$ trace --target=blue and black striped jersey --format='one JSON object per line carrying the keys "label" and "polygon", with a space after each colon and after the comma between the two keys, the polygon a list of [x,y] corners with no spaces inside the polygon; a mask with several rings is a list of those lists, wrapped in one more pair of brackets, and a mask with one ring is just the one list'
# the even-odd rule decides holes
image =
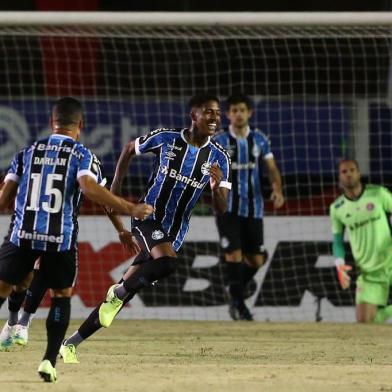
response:
{"label": "blue and black striped jersey", "polygon": [[232,179],[232,192],[230,192],[228,203],[228,212],[243,217],[262,218],[264,204],[262,194],[262,186],[261,182],[262,176],[262,160],[273,158],[269,140],[261,131],[248,129],[247,135],[243,138],[239,138],[229,129],[224,129],[213,138],[228,151],[232,161],[232,168],[233,172]]}
{"label": "blue and black striped jersey", "polygon": [[226,151],[215,141],[209,138],[207,142],[200,148],[195,147],[187,143],[184,134],[185,129],[157,129],[145,136],[136,139],[135,147],[137,154],[152,152],[156,157],[154,170],[149,180],[143,201],[154,206],[155,212],[147,219],[153,219],[161,222],[163,229],[174,238],[173,247],[176,252],[181,246],[189,227],[189,222],[192,211],[203,190],[210,181],[209,170],[212,164],[217,164],[223,172],[223,178],[220,184],[221,187],[231,188],[230,177],[230,158]]}
{"label": "blue and black striped jersey", "polygon": [[81,200],[81,193],[77,179],[85,174],[94,178],[99,184],[104,185],[106,181],[102,177],[100,162],[94,154],[80,143],[67,136],[57,134],[53,134],[49,137],[35,142],[31,145],[21,150],[14,158],[5,180],[11,180],[19,184],[15,202],[15,211],[12,219],[10,231],[10,241],[15,245],[38,250],[51,251],[65,251],[71,249],[76,242],[78,231],[77,217]]}

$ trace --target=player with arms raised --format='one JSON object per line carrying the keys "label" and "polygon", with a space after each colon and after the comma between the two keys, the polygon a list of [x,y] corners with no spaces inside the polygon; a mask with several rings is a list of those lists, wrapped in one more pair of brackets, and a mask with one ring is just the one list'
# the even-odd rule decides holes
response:
{"label": "player with arms raised", "polygon": [[392,316],[392,306],[387,306],[392,278],[392,241],[391,230],[387,214],[392,213],[392,195],[385,187],[379,186],[362,184],[360,171],[357,161],[350,159],[344,159],[339,164],[339,183],[344,193],[330,206],[330,214],[334,239],[333,244],[333,254],[336,259],[335,263],[340,284],[343,289],[347,289],[350,285],[350,277],[348,273],[352,267],[344,263],[345,253],[343,239],[344,229],[348,231],[351,248],[356,265],[360,273],[356,282],[356,318],[358,322],[383,322]]}

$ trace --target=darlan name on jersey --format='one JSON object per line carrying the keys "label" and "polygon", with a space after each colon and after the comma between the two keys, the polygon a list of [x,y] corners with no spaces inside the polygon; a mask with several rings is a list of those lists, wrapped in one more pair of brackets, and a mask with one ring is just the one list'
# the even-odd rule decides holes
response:
{"label": "darlan name on jersey", "polygon": [[67,163],[67,159],[65,158],[59,158],[39,157],[34,157],[34,164],[37,165],[56,165],[65,166]]}
{"label": "darlan name on jersey", "polygon": [[162,174],[167,175],[172,178],[176,179],[176,180],[191,186],[195,188],[202,189],[204,185],[203,183],[199,182],[194,179],[188,177],[177,172],[177,170],[172,168],[169,172],[167,165],[166,167],[165,165],[161,170]]}

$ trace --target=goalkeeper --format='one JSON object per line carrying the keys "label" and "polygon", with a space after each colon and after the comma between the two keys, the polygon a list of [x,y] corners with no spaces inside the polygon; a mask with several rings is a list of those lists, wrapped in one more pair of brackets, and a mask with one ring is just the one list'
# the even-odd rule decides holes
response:
{"label": "goalkeeper", "polygon": [[392,244],[391,229],[387,214],[392,213],[392,195],[385,187],[372,185],[362,185],[358,162],[352,159],[344,159],[339,164],[339,183],[344,193],[330,206],[330,214],[334,239],[333,244],[333,251],[339,282],[342,289],[347,289],[350,285],[350,277],[348,273],[352,268],[344,262],[345,253],[344,249],[343,236],[345,227],[348,231],[350,245],[356,265],[360,272],[356,282],[356,318],[358,322],[375,322],[380,323],[385,321],[392,316],[392,305],[387,305],[390,287],[392,280]]}

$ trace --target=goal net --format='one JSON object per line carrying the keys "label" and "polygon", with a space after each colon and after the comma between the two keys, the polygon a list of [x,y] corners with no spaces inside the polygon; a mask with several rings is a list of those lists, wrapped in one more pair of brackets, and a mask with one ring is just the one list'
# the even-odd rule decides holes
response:
{"label": "goal net", "polygon": [[[286,205],[277,212],[267,200],[265,205],[264,238],[270,257],[265,266],[259,270],[247,292],[247,303],[257,320],[286,321],[350,321],[354,319],[354,285],[347,291],[340,290],[335,275],[331,253],[331,230],[328,215],[328,206],[337,195],[336,164],[342,156],[351,156],[358,159],[365,180],[390,187],[392,183],[392,163],[390,156],[392,118],[390,105],[391,83],[391,20],[383,19],[383,23],[355,15],[337,23],[333,15],[320,23],[316,16],[304,15],[285,19],[286,15],[244,15],[172,15],[172,20],[163,14],[121,15],[100,14],[98,22],[95,15],[84,14],[74,22],[65,15],[62,22],[57,15],[12,22],[11,18],[4,17],[0,25],[0,173],[5,173],[14,153],[23,146],[49,133],[48,119],[52,102],[61,96],[72,95],[82,100],[86,114],[82,141],[101,158],[106,176],[110,182],[122,146],[128,141],[157,127],[187,127],[190,123],[186,103],[192,94],[207,90],[224,99],[232,93],[244,92],[253,98],[256,109],[250,124],[270,136],[272,150],[283,177]],[[126,318],[228,319],[227,298],[219,256],[218,236],[209,202],[210,196],[207,190],[195,210],[190,230],[180,254],[181,260],[177,273],[154,288],[143,291],[120,316]],[[73,317],[84,317],[103,297],[108,287],[119,278],[130,262],[129,256],[123,252],[113,228],[95,204],[84,203],[80,220],[80,266],[78,282],[73,300]],[[135,199],[141,195],[151,170],[152,157],[146,156],[133,160],[124,188],[126,195]],[[5,234],[9,221],[9,213],[0,216],[0,234]],[[264,195],[268,199],[270,191],[268,180],[264,177]],[[5,305],[0,314],[6,315]]]}

